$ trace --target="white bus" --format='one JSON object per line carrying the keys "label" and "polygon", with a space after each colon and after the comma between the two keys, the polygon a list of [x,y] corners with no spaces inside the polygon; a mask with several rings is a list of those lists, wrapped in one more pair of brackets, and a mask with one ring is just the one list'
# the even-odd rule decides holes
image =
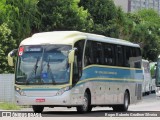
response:
{"label": "white bus", "polygon": [[142,91],[143,95],[149,95],[151,91],[151,88],[152,82],[150,70],[149,61],[147,60],[142,59],[142,63],[143,73],[144,78],[142,86]]}
{"label": "white bus", "polygon": [[156,96],[159,97],[160,97],[160,55],[159,55],[157,60],[156,69],[156,76],[155,74],[156,78],[156,91],[155,89],[156,93]]}
{"label": "white bus", "polygon": [[152,80],[151,83],[151,93],[155,93],[156,86],[155,81],[155,79],[156,75],[155,77],[156,73],[156,68],[157,62],[150,62],[150,71]]}
{"label": "white bus", "polygon": [[[141,66],[142,60],[141,53],[139,45],[126,41],[94,34],[87,33],[75,31],[56,31],[50,32],[38,33],[22,41],[19,46],[17,54],[16,70],[15,75],[15,93],[16,103],[19,105],[32,105],[34,112],[42,112],[45,107],[76,107],[78,112],[83,113],[91,111],[93,107],[100,106],[105,106],[112,107],[114,111],[127,111],[129,104],[138,102],[142,97],[142,87],[143,75]],[[8,55],[8,59],[9,65],[13,66],[13,56],[16,50],[12,50]]]}

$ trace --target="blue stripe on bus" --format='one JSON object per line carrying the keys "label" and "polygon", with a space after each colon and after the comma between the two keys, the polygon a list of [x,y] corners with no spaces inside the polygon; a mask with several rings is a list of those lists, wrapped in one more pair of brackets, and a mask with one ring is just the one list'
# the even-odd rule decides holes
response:
{"label": "blue stripe on bus", "polygon": [[91,65],[93,66],[87,67],[87,68],[83,70],[83,73],[81,78],[79,82],[78,81],[78,85],[80,84],[84,84],[82,83],[92,81],[97,82],[119,82],[123,83],[121,82],[130,83],[138,83],[136,82],[141,83],[143,80],[143,74],[141,69],[133,69],[135,68],[129,69],[124,69],[120,67],[110,67],[112,66],[103,67],[99,66],[95,65],[97,66]]}
{"label": "blue stripe on bus", "polygon": [[115,80],[111,79],[113,80],[82,80],[79,82],[78,83],[76,86],[78,86],[88,82],[105,82],[103,83],[107,82],[111,82],[114,83],[112,82],[119,83],[141,83],[143,82],[139,80],[137,81],[133,80],[135,81],[125,80]]}
{"label": "blue stripe on bus", "polygon": [[90,67],[86,69],[83,70],[83,72],[82,76],[80,80],[82,80],[92,78],[110,78],[125,79],[129,79],[142,80],[143,78],[142,70],[132,69],[127,69],[115,68],[101,67],[93,66],[91,67]]}

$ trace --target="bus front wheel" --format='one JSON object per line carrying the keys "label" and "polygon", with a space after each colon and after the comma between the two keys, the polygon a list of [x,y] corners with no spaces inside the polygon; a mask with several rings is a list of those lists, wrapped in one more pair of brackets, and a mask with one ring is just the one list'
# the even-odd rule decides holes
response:
{"label": "bus front wheel", "polygon": [[43,106],[34,105],[32,106],[34,113],[42,113],[44,108]]}
{"label": "bus front wheel", "polygon": [[90,112],[92,109],[91,105],[90,104],[90,100],[89,96],[87,92],[85,92],[83,100],[83,105],[79,106],[77,106],[77,112],[82,113]]}

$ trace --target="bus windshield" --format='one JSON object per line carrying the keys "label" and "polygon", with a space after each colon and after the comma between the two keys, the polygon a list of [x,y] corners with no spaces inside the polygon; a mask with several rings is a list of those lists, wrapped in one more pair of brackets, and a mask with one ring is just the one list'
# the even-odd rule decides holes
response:
{"label": "bus windshield", "polygon": [[71,46],[67,45],[41,45],[37,46],[21,46],[19,49],[18,53],[18,57],[16,71],[16,84],[32,84],[36,85],[43,84],[64,84],[69,82],[69,76],[70,70],[68,62],[68,55],[69,51],[71,48]]}

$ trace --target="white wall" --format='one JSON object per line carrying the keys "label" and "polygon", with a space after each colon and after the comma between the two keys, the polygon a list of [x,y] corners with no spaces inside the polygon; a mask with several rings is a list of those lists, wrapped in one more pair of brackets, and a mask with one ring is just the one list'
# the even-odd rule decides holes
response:
{"label": "white wall", "polygon": [[0,102],[14,102],[14,74],[0,74]]}

